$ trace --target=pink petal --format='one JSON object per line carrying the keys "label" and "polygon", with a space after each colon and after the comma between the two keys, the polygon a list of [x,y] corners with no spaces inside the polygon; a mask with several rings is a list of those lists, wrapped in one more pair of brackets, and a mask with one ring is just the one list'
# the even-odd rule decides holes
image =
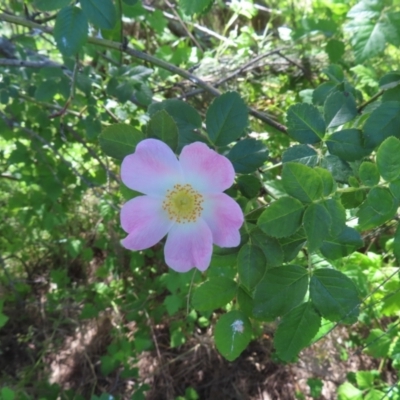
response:
{"label": "pink petal", "polygon": [[130,200],[122,206],[120,218],[122,228],[128,233],[127,237],[120,242],[126,248],[132,250],[142,250],[151,247],[160,241],[168,232],[173,224],[173,221],[169,220],[166,214],[162,209],[162,200],[145,196],[140,196]]}
{"label": "pink petal", "polygon": [[233,183],[235,174],[234,169],[230,161],[225,157],[220,155],[203,143],[199,142],[195,142],[183,148],[179,158],[180,162],[185,178],[185,182],[191,184],[194,188],[202,193],[210,193],[221,192],[230,187]]}
{"label": "pink petal", "polygon": [[121,179],[126,186],[132,189],[142,193],[159,197],[164,195],[166,191],[182,180],[182,174],[179,162],[171,149],[166,144],[159,140],[153,139],[145,139],[138,144],[134,153],[125,157],[121,166]]}
{"label": "pink petal", "polygon": [[220,247],[237,247],[240,243],[240,237],[239,230],[244,221],[243,213],[239,205],[229,196],[223,193],[208,195],[205,198],[202,217],[208,225],[211,230],[213,237],[213,242]]}
{"label": "pink petal", "polygon": [[168,235],[164,250],[165,254],[165,259],[168,266],[178,272],[186,272],[194,267],[202,271],[206,270],[210,263],[212,252],[212,234],[206,223],[202,219],[198,219],[195,223],[190,223],[182,224],[176,223],[171,229]]}

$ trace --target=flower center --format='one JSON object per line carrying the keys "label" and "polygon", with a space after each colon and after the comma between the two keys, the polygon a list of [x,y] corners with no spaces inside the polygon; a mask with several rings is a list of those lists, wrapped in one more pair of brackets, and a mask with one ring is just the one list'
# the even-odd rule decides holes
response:
{"label": "flower center", "polygon": [[178,223],[195,222],[201,214],[202,210],[203,197],[200,193],[193,189],[191,185],[187,184],[183,185],[177,183],[172,189],[167,191],[166,197],[163,203],[163,209],[167,212],[170,219]]}

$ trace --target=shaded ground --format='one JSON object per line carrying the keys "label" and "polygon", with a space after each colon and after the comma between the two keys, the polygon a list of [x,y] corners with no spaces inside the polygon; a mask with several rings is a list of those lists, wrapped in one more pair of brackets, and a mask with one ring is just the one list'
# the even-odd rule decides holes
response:
{"label": "shaded ground", "polygon": [[[137,364],[140,376],[136,379],[123,379],[119,370],[105,377],[100,373],[100,357],[105,354],[107,347],[111,342],[112,316],[105,314],[98,318],[78,325],[67,324],[51,331],[40,320],[39,316],[32,313],[30,318],[26,317],[26,325],[11,322],[0,331],[0,369],[2,373],[0,384],[5,385],[15,379],[25,379],[28,385],[33,376],[57,384],[64,389],[72,389],[88,400],[94,392],[98,395],[106,392],[125,400],[130,399],[138,383],[149,384],[146,400],[171,400],[184,395],[187,388],[192,386],[203,400],[276,400],[297,399],[296,394],[303,393],[303,399],[310,399],[307,381],[310,377],[323,380],[322,400],[333,400],[338,386],[346,380],[346,373],[352,371],[378,369],[377,361],[361,354],[349,353],[347,361],[343,361],[343,341],[347,335],[344,327],[335,330],[322,340],[303,352],[296,364],[284,365],[274,361],[271,333],[265,333],[260,340],[252,342],[237,360],[229,362],[222,358],[214,347],[210,331],[201,333],[200,329],[184,346],[173,349],[169,348],[170,340],[168,326],[154,326],[153,330],[157,345],[157,350],[142,353]],[[386,370],[386,380],[395,382],[396,377]],[[33,394],[35,389],[27,387],[27,392]],[[36,371],[32,365],[38,366]]]}

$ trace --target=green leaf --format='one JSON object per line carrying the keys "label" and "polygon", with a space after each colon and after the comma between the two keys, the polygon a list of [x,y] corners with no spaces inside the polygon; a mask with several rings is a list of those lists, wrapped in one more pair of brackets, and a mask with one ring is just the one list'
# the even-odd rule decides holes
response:
{"label": "green leaf", "polygon": [[383,52],[386,44],[386,40],[384,32],[383,22],[374,20],[357,17],[346,25],[345,28],[351,36],[351,42],[356,59],[356,64],[362,64],[363,62],[376,56]]}
{"label": "green leaf", "polygon": [[240,96],[237,92],[227,92],[216,98],[211,104],[206,113],[206,124],[209,137],[214,144],[218,146],[225,146],[236,140],[244,134],[244,131],[248,124],[248,110],[246,105]]}
{"label": "green leaf", "polygon": [[389,137],[381,144],[377,152],[376,161],[379,172],[383,179],[389,182],[394,181],[399,178],[400,174],[400,140],[394,137]]}
{"label": "green leaf", "polygon": [[14,400],[15,398],[15,392],[9,388],[7,387],[3,387],[1,390],[1,399],[4,400]]}
{"label": "green leaf", "polygon": [[383,103],[375,109],[365,123],[364,127],[365,147],[373,149],[384,141],[388,137],[393,136],[400,138],[400,101],[388,101]]}
{"label": "green leaf", "polygon": [[257,168],[261,167],[268,158],[269,153],[268,150],[262,142],[258,140],[250,138],[245,138],[247,139],[241,140],[234,145],[227,155],[227,157],[232,163],[236,172],[239,173],[249,173],[254,172]]}
{"label": "green leaf", "polygon": [[150,105],[148,111],[151,117],[158,111],[164,110],[174,119],[179,131],[179,136],[178,151],[185,145],[197,141],[207,142],[206,141],[203,136],[197,132],[201,127],[202,121],[200,116],[196,110],[184,101],[173,99],[165,100],[159,103],[154,103]]}
{"label": "green leaf", "polygon": [[390,182],[389,187],[390,191],[394,197],[397,202],[400,203],[400,180],[397,180],[393,182]]}
{"label": "green leaf", "polygon": [[241,287],[239,287],[237,293],[237,301],[239,305],[240,310],[244,312],[249,318],[253,318],[253,313],[254,301],[252,297],[248,294],[248,292]]}
{"label": "green leaf", "polygon": [[373,388],[374,384],[374,380],[380,375],[375,373],[378,371],[359,371],[355,373],[357,385],[362,389]]}
{"label": "green leaf", "polygon": [[337,186],[335,181],[334,180],[332,175],[327,169],[318,167],[315,167],[314,170],[321,178],[323,186],[323,195],[324,197],[328,196],[335,191]]}
{"label": "green leaf", "polygon": [[361,0],[352,7],[347,14],[347,18],[362,18],[371,19],[379,17],[380,13],[383,8],[384,4],[381,0]]}
{"label": "green leaf", "polygon": [[54,80],[46,80],[42,82],[36,87],[36,88],[34,96],[36,100],[40,101],[45,102],[51,101],[58,91],[58,85],[56,81]]}
{"label": "green leaf", "polygon": [[332,221],[331,217],[329,213],[325,207],[321,204],[316,204],[314,203],[307,207],[303,217],[303,223],[305,232],[306,232],[308,248],[309,252],[313,252],[319,248],[322,244],[323,240],[329,236],[330,228]]}
{"label": "green leaf", "polygon": [[218,350],[228,361],[232,361],[237,358],[249,343],[252,337],[252,330],[250,322],[246,315],[242,312],[237,310],[233,310],[221,316],[218,321],[215,327],[214,334],[215,343]]}
{"label": "green leaf", "polygon": [[357,388],[349,382],[346,382],[339,386],[337,393],[338,393],[338,400],[363,400],[363,392]]}
{"label": "green leaf", "polygon": [[322,255],[328,259],[334,260],[337,259],[342,258],[352,253],[357,249],[363,246],[363,241],[360,234],[353,228],[346,226],[339,235],[335,237],[326,239],[320,249]]}
{"label": "green leaf", "polygon": [[304,164],[311,167],[315,167],[318,162],[318,153],[314,149],[307,145],[302,144],[300,145],[295,145],[288,148],[283,154],[282,158],[282,162],[284,163],[292,161]]}
{"label": "green leaf", "polygon": [[323,201],[323,206],[325,207],[331,218],[330,233],[332,237],[335,237],[341,233],[345,227],[346,219],[346,212],[340,200],[335,198],[331,198]]}
{"label": "green leaf", "polygon": [[304,144],[311,144],[319,142],[325,133],[325,123],[321,115],[316,107],[310,104],[304,103],[300,103],[290,107],[287,113],[288,134],[297,141]]}
{"label": "green leaf", "polygon": [[327,155],[321,159],[321,167],[327,169],[332,175],[335,181],[342,183],[347,183],[350,176],[352,176],[353,172],[349,164],[338,157],[334,155]]}
{"label": "green leaf", "polygon": [[261,189],[261,184],[260,180],[253,175],[242,175],[237,178],[237,182],[240,192],[246,197],[250,199],[256,198],[259,194]]}
{"label": "green leaf", "polygon": [[303,301],[308,288],[308,274],[306,269],[302,267],[294,265],[286,265],[267,270],[261,282],[256,286],[254,294],[254,306],[253,313],[256,318],[267,320],[273,320],[280,316],[284,315]]}
{"label": "green leaf", "polygon": [[353,119],[357,116],[357,108],[355,100],[353,96],[350,92],[346,91],[342,92],[341,91],[337,91],[330,94],[326,100],[324,104],[324,114],[325,120],[327,124],[327,128],[331,128],[342,125],[349,121]]}
{"label": "green leaf", "polygon": [[325,50],[328,55],[330,62],[334,63],[340,61],[345,52],[345,47],[344,42],[336,39],[332,39],[327,42],[327,43]]}
{"label": "green leaf", "polygon": [[343,69],[340,65],[334,64],[329,65],[329,66],[322,69],[322,72],[327,75],[327,77],[337,85],[343,82],[345,78],[344,75]]}
{"label": "green leaf", "polygon": [[310,298],[315,307],[323,317],[331,321],[350,323],[354,323],[357,319],[360,302],[356,286],[347,276],[340,272],[332,269],[322,268],[314,271],[310,284]]}
{"label": "green leaf", "polygon": [[284,261],[289,262],[296,258],[297,255],[302,248],[306,242],[305,230],[301,229],[293,235],[285,238],[280,239],[279,242],[282,248],[284,256]]}
{"label": "green leaf", "polygon": [[236,283],[231,279],[223,277],[213,277],[195,289],[192,299],[192,304],[195,309],[199,311],[211,311],[223,307],[232,300],[236,293],[237,289]]}
{"label": "green leaf", "polygon": [[392,340],[390,336],[386,333],[380,329],[372,329],[368,337],[365,341],[365,352],[370,355],[376,358],[387,357],[390,347]]}
{"label": "green leaf", "polygon": [[258,228],[254,228],[250,233],[250,240],[260,248],[263,252],[266,260],[266,264],[269,268],[278,266],[282,265],[283,261],[283,251],[280,244],[278,240],[272,237],[270,237],[263,232]]}
{"label": "green leaf", "polygon": [[34,0],[34,6],[40,10],[43,11],[51,11],[60,9],[67,6],[71,3],[71,0]]}
{"label": "green leaf", "polygon": [[379,172],[377,167],[375,163],[365,161],[360,165],[359,170],[359,175],[360,179],[363,184],[363,185],[371,187],[375,186],[379,183],[380,177]]}
{"label": "green leaf", "polygon": [[383,76],[379,81],[379,83],[380,89],[385,90],[391,89],[400,85],[400,71],[391,71]]}
{"label": "green leaf", "polygon": [[104,153],[111,157],[121,160],[126,156],[134,152],[137,144],[143,139],[142,133],[130,125],[124,124],[115,124],[105,128],[99,136],[99,142]]}
{"label": "green leaf", "polygon": [[313,104],[318,105],[322,105],[324,104],[326,99],[329,95],[331,93],[336,90],[337,83],[329,81],[325,82],[317,87],[313,92],[312,97]]}
{"label": "green leaf", "polygon": [[400,224],[398,224],[394,237],[393,248],[393,252],[395,256],[398,263],[400,263]]}
{"label": "green leaf", "polygon": [[374,186],[368,194],[366,200],[361,205],[357,213],[357,217],[359,218],[359,223],[360,229],[365,230],[373,228],[378,226],[393,218],[397,210],[397,203],[388,189]]}
{"label": "green leaf", "polygon": [[185,14],[189,16],[193,15],[194,14],[199,14],[206,10],[209,7],[213,0],[179,0],[179,5],[182,9]]}
{"label": "green leaf", "polygon": [[80,0],[81,7],[88,20],[101,29],[105,29],[112,30],[116,23],[116,10],[112,0]]}
{"label": "green leaf", "polygon": [[176,150],[178,143],[178,135],[179,133],[178,128],[173,118],[164,110],[161,110],[153,114],[147,126],[147,131],[146,136],[150,138],[158,138],[164,142],[174,151]]}
{"label": "green leaf", "polygon": [[364,148],[363,138],[361,130],[355,129],[346,129],[335,132],[330,136],[326,142],[328,149],[330,153],[335,155],[346,161],[353,161],[358,160],[369,154],[372,150]]}
{"label": "green leaf", "polygon": [[237,260],[238,270],[240,281],[247,289],[252,290],[259,282],[263,277],[265,273],[266,269],[266,260],[263,251],[257,246],[253,244],[246,244],[240,249]]}
{"label": "green leaf", "polygon": [[296,199],[289,197],[282,197],[277,200],[268,207],[262,214],[258,220],[257,225],[268,235],[274,237],[286,237],[291,235],[299,229],[301,225],[304,206]]}
{"label": "green leaf", "polygon": [[60,11],[57,16],[53,32],[57,47],[63,55],[63,56],[68,57],[72,56],[79,52],[82,47],[86,42],[88,35],[88,22],[83,12],[80,8],[73,6],[67,6]]}
{"label": "green leaf", "polygon": [[321,321],[321,317],[319,316],[310,302],[306,302],[293,309],[287,314],[284,316],[275,333],[274,342],[278,357],[287,362],[293,361],[301,350],[309,344],[319,329]]}
{"label": "green leaf", "polygon": [[284,188],[287,193],[303,202],[311,202],[321,197],[322,196],[323,188],[322,180],[318,173],[311,168],[302,164],[293,162],[284,163],[282,174],[282,183]]}

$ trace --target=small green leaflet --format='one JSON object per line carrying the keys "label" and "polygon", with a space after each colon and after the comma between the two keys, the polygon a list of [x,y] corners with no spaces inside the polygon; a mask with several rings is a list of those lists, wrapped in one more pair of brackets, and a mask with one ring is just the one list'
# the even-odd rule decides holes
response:
{"label": "small green leaflet", "polygon": [[309,344],[320,328],[321,318],[314,308],[311,302],[306,302],[293,309],[287,314],[284,316],[275,333],[274,342],[278,357],[287,362],[293,361],[301,350]]}
{"label": "small green leaflet", "polygon": [[388,188],[374,187],[369,192],[365,201],[361,205],[357,213],[357,217],[359,218],[359,227],[363,230],[374,228],[386,222],[395,216],[397,209],[397,203]]}
{"label": "small green leaflet", "polygon": [[210,139],[216,146],[225,146],[236,140],[244,134],[244,131],[248,124],[248,110],[246,105],[237,92],[227,92],[216,98],[211,104],[206,113],[206,121],[207,131]]}
{"label": "small green leaflet", "polygon": [[400,138],[400,101],[388,101],[383,103],[375,109],[365,123],[364,128],[365,147],[373,149],[384,141],[388,137],[393,136]]}
{"label": "small green leaflet", "polygon": [[268,268],[274,267],[282,265],[284,256],[282,248],[279,242],[276,238],[271,237],[266,234],[258,228],[254,228],[250,233],[250,240],[260,248],[263,252],[266,260],[266,264]]}
{"label": "small green leaflet", "polygon": [[300,103],[290,107],[287,114],[288,132],[289,135],[300,143],[305,144],[311,144],[319,142],[325,133],[325,123],[321,115],[316,107],[310,104],[304,103]]}
{"label": "small green leaflet", "polygon": [[75,55],[82,47],[86,42],[88,35],[88,22],[83,12],[80,8],[73,6],[69,6],[62,9],[57,15],[53,33],[59,50],[66,57]]}
{"label": "small green leaflet", "polygon": [[336,270],[326,268],[322,268],[314,271],[310,284],[310,294],[311,300],[315,307],[323,317],[331,321],[350,323],[354,323],[357,319],[359,310],[358,309],[360,302],[357,289],[353,282],[344,274]]}
{"label": "small green leaflet", "polygon": [[363,162],[362,162],[359,168],[359,176],[361,181],[363,185],[371,187],[378,185],[380,178],[379,172],[377,167],[374,163],[367,161]]}
{"label": "small green leaflet", "polygon": [[303,301],[308,288],[308,274],[306,269],[302,267],[294,265],[286,265],[267,270],[263,279],[256,287],[254,295],[254,305],[253,313],[256,318],[266,320],[273,320],[278,317],[284,315]]}
{"label": "small green leaflet", "polygon": [[258,225],[267,235],[278,238],[290,236],[296,232],[301,226],[304,207],[301,202],[291,197],[282,197],[270,205],[262,214],[258,220]]}
{"label": "small green leaflet", "polygon": [[178,151],[185,145],[197,141],[205,142],[204,136],[196,132],[201,128],[202,121],[201,117],[194,107],[183,101],[175,99],[168,99],[170,100],[165,100],[159,103],[154,103],[150,105],[148,111],[151,117],[158,111],[164,110],[174,119],[179,131],[179,136]]}
{"label": "small green leaflet", "polygon": [[329,237],[330,227],[332,223],[332,220],[330,215],[326,208],[321,204],[317,203],[312,203],[306,210],[303,217],[303,223],[307,238],[307,244],[309,252],[313,252],[318,249],[322,244],[323,240]]}
{"label": "small green leaflet", "polygon": [[104,153],[111,157],[121,160],[126,156],[133,153],[137,145],[143,138],[143,134],[132,126],[125,124],[115,124],[105,128],[99,136],[99,142]]}
{"label": "small green leaflet", "polygon": [[116,17],[116,10],[112,0],[80,0],[81,7],[88,20],[98,27],[102,29],[106,29],[111,30],[115,26],[117,18]]}
{"label": "small green leaflet", "polygon": [[262,250],[256,245],[247,243],[240,250],[237,259],[238,270],[240,281],[247,289],[252,290],[263,277],[265,273],[266,269],[266,259]]}
{"label": "small green leaflet", "polygon": [[322,180],[319,174],[311,168],[303,164],[292,162],[284,163],[282,174],[282,183],[285,190],[289,195],[294,197],[301,201],[306,203],[311,202],[320,198],[323,192],[323,187]]}
{"label": "small green leaflet", "polygon": [[254,172],[257,168],[261,167],[268,158],[269,153],[268,150],[262,142],[258,140],[250,138],[246,138],[246,139],[238,141],[232,148],[227,155],[227,157],[232,163],[236,172],[239,173],[249,173]]}
{"label": "small green leaflet", "polygon": [[361,130],[355,129],[346,129],[335,132],[331,135],[329,137],[326,143],[330,153],[333,154],[346,161],[353,161],[358,160],[369,154],[371,151],[371,149],[366,149],[363,142],[363,138]]}
{"label": "small green leaflet", "polygon": [[304,164],[311,167],[315,167],[318,162],[318,153],[314,149],[309,146],[304,144],[296,145],[290,147],[283,153],[282,162],[284,163],[292,161]]}
{"label": "small green leaflet", "polygon": [[182,9],[185,14],[189,16],[196,14],[202,13],[204,11],[211,5],[214,0],[179,0],[179,5]]}
{"label": "small green leaflet", "polygon": [[353,96],[350,92],[346,91],[335,91],[329,95],[324,104],[324,114],[325,120],[327,124],[327,128],[331,128],[342,125],[351,120],[357,116],[357,108],[355,100]]}
{"label": "small green leaflet", "polygon": [[251,323],[245,314],[241,311],[233,310],[221,316],[216,324],[214,332],[214,338],[217,349],[228,361],[232,361],[237,358],[250,342],[252,335]]}
{"label": "small green leaflet", "polygon": [[71,3],[71,0],[34,0],[34,6],[43,11],[51,11],[60,9],[67,6]]}
{"label": "small green leaflet", "polygon": [[377,152],[376,159],[378,170],[383,179],[389,182],[394,181],[400,177],[400,140],[392,136],[384,141],[380,146]]}
{"label": "small green leaflet", "polygon": [[195,309],[201,311],[210,311],[224,306],[232,300],[236,293],[237,289],[237,284],[231,279],[223,277],[213,277],[196,288],[193,294],[192,300],[192,304]]}
{"label": "small green leaflet", "polygon": [[150,138],[158,138],[164,142],[174,151],[176,150],[178,143],[178,135],[179,133],[178,128],[173,118],[164,110],[160,110],[153,114],[147,126],[147,131],[146,136]]}

